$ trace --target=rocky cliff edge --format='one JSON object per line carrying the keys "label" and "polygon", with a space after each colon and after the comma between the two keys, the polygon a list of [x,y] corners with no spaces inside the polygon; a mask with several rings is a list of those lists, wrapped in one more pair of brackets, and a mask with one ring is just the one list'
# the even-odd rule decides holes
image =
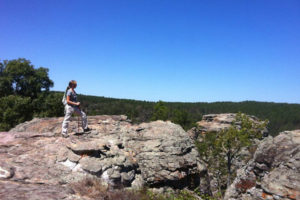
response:
{"label": "rocky cliff edge", "polygon": [[155,188],[193,188],[201,184],[203,174],[206,170],[199,160],[198,154],[193,142],[188,135],[181,127],[170,122],[158,121],[136,125],[131,124],[126,116],[93,116],[88,118],[89,122],[89,127],[93,129],[90,134],[76,134],[78,127],[77,117],[72,120],[69,130],[70,138],[62,138],[60,134],[63,118],[57,118],[35,119],[17,126],[9,132],[0,132],[0,199],[74,199],[79,198],[70,187],[71,184],[87,177],[96,177],[109,184],[139,189],[146,185]]}

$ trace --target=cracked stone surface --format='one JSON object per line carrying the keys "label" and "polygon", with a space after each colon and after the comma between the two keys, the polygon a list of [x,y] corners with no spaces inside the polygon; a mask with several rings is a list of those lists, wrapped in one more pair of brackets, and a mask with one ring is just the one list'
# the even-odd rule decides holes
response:
{"label": "cracked stone surface", "polygon": [[54,118],[34,119],[19,125],[8,132],[0,132],[0,199],[79,199],[71,188],[71,184],[87,177],[95,177],[113,185],[121,185],[137,189],[146,185],[156,188],[166,187],[177,188],[192,188],[200,184],[202,180],[201,175],[205,174],[207,168],[201,163],[193,142],[188,135],[181,127],[170,122],[158,121],[136,125],[131,124],[126,116],[88,116],[89,127],[93,129],[90,134],[74,134],[77,130],[77,117],[71,122],[69,131],[70,137],[66,138],[60,137],[62,118]]}
{"label": "cracked stone surface", "polygon": [[291,199],[296,200],[300,199],[300,130],[296,130],[294,131],[286,131],[273,138],[271,137],[266,138],[259,146],[253,158],[245,167],[238,171],[237,177],[226,192],[225,199],[228,200],[233,200],[237,199],[241,200],[252,199],[259,199],[257,200],[269,199],[273,200],[278,199],[289,200]]}

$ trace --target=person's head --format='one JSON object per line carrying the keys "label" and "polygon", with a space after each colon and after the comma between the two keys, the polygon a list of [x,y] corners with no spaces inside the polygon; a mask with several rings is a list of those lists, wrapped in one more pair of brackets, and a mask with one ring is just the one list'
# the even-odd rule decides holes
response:
{"label": "person's head", "polygon": [[77,84],[78,83],[74,80],[71,80],[69,83],[69,88],[76,88]]}

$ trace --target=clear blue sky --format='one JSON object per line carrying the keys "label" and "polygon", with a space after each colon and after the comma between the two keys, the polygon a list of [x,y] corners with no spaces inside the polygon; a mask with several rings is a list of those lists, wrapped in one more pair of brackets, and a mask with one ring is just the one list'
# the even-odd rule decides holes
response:
{"label": "clear blue sky", "polygon": [[31,60],[36,67],[42,66],[49,68],[50,77],[55,84],[52,90],[64,90],[71,79],[78,80],[77,92],[84,94],[120,98],[155,101],[159,100],[188,102],[239,101],[249,100],[300,103],[300,0],[155,0],[21,0],[0,0],[0,60],[22,57]]}

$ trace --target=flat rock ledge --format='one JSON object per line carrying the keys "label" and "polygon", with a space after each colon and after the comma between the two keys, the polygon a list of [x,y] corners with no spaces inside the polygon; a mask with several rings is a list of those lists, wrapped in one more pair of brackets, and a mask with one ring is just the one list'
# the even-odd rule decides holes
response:
{"label": "flat rock ledge", "polygon": [[131,124],[126,116],[106,116],[88,116],[89,127],[93,130],[87,134],[76,133],[78,129],[77,118],[74,118],[69,127],[70,138],[64,138],[60,135],[63,118],[54,118],[34,119],[19,125],[10,131],[0,133],[0,199],[82,199],[71,189],[70,185],[88,177],[97,178],[113,186],[121,186],[139,189],[145,186],[156,188],[171,188],[175,189],[194,188],[203,184],[206,168],[200,161],[198,154],[193,142],[185,131],[178,125],[168,122],[158,121],[136,125]]}
{"label": "flat rock ledge", "polygon": [[296,130],[294,131],[284,131],[274,138],[270,137],[266,138],[259,146],[252,160],[243,168],[238,171],[237,176],[232,185],[227,189],[224,200],[247,200],[251,199],[262,200],[268,199],[269,200],[300,200],[300,130]]}

